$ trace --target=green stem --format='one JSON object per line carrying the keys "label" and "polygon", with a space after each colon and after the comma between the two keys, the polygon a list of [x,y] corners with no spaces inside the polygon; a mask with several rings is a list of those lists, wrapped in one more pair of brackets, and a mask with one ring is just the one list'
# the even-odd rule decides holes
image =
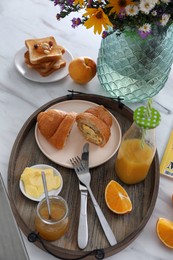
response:
{"label": "green stem", "polygon": [[142,128],[142,132],[141,145],[142,150],[144,147],[145,141],[146,129]]}

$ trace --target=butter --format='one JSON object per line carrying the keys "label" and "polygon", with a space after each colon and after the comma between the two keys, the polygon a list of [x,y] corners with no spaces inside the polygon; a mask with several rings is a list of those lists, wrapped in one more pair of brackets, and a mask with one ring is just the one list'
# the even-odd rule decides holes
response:
{"label": "butter", "polygon": [[[32,168],[26,167],[23,172],[21,176],[21,179],[23,183],[26,194],[35,198],[38,198],[43,194],[44,190],[41,173],[42,169]],[[57,189],[60,187],[61,181],[59,176],[54,175],[53,169],[49,168],[51,169],[44,169],[45,174],[46,178],[47,186],[48,191],[55,190],[53,189]]]}
{"label": "butter", "polygon": [[86,139],[89,138],[87,139],[91,139],[95,141],[95,143],[100,144],[102,142],[102,138],[100,137],[99,136],[92,128],[87,125],[83,124],[83,125],[82,127],[86,137]]}

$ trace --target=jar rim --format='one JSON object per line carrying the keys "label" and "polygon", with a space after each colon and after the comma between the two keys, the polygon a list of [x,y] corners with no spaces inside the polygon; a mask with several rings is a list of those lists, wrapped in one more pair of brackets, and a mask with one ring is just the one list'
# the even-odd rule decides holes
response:
{"label": "jar rim", "polygon": [[41,216],[39,210],[42,204],[46,202],[46,198],[44,198],[38,203],[37,208],[37,215],[41,220],[42,221],[46,224],[53,225],[58,223],[64,220],[68,215],[69,210],[68,207],[66,200],[60,196],[55,196],[51,195],[53,196],[49,196],[49,199],[59,200],[59,201],[63,202],[63,203],[65,206],[65,213],[63,217],[58,220],[46,219]]}

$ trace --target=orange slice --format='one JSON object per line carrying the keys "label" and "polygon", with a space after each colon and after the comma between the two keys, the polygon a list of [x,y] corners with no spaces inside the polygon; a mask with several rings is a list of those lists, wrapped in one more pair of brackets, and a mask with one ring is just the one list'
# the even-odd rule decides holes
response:
{"label": "orange slice", "polygon": [[107,205],[110,210],[118,214],[124,214],[130,212],[132,209],[132,203],[125,189],[117,182],[113,180],[111,180],[107,185],[105,191],[105,200]]}
{"label": "orange slice", "polygon": [[156,231],[159,238],[167,247],[172,248],[173,248],[173,222],[165,218],[159,218],[156,225]]}

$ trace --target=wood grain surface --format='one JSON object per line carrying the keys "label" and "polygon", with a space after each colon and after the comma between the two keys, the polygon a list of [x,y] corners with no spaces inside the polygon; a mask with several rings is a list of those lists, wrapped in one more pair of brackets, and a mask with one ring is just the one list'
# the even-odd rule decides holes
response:
{"label": "wood grain surface", "polygon": [[[66,96],[54,99],[40,108],[31,115],[25,123],[18,135],[14,144],[9,161],[8,180],[8,189],[11,206],[18,225],[27,237],[34,229],[34,221],[36,213],[36,209],[37,203],[26,198],[21,192],[19,188],[19,184],[20,176],[25,167],[40,163],[48,164],[58,169],[62,175],[64,184],[60,195],[65,198],[69,206],[70,224],[69,231],[62,238],[57,241],[51,242],[44,241],[45,245],[50,252],[62,258],[71,259],[79,258],[93,250],[101,248],[104,249],[105,257],[113,255],[127,247],[137,236],[143,229],[150,217],[153,211],[157,197],[159,182],[159,164],[157,152],[155,156],[148,175],[144,182],[134,185],[126,185],[121,182],[116,175],[114,167],[116,154],[108,161],[102,165],[91,169],[91,177],[92,175],[91,186],[92,190],[117,239],[118,244],[112,247],[109,245],[100,225],[90,198],[88,200],[89,243],[85,250],[79,250],[77,243],[77,234],[79,214],[80,198],[80,194],[78,188],[78,181],[73,170],[58,165],[49,160],[39,149],[36,143],[34,134],[37,114],[42,111],[55,104],[69,99],[74,99],[91,101],[103,105],[115,116],[119,123],[123,134],[129,127],[133,120],[133,114],[131,110],[115,100],[96,95],[84,94],[70,94]],[[132,201],[133,209],[129,214],[121,215],[117,215],[110,211],[106,205],[104,197],[105,188],[108,182],[113,179],[117,180],[127,191]],[[35,245],[44,249],[38,240]],[[95,259],[94,254],[86,259]]]}

